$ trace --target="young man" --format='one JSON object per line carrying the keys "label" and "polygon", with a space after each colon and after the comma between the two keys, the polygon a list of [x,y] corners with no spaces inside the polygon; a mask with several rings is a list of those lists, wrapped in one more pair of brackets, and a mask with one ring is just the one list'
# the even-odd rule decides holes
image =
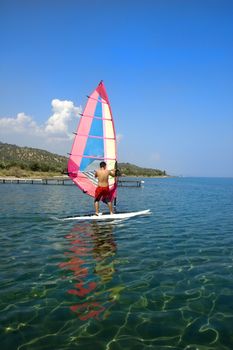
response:
{"label": "young man", "polygon": [[108,182],[109,176],[115,177],[115,170],[108,170],[104,161],[103,160],[100,164],[100,169],[96,170],[95,175],[95,176],[98,180],[98,185],[97,189],[96,187],[94,204],[95,208],[95,214],[98,215],[99,213],[99,201],[101,200],[108,205],[110,213],[111,214],[113,214],[113,209],[109,191],[109,184]]}

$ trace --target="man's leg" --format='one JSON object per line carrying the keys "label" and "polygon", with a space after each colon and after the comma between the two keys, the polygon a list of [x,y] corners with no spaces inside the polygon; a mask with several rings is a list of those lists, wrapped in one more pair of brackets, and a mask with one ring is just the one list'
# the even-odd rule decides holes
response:
{"label": "man's leg", "polygon": [[109,208],[110,214],[113,214],[113,208],[112,203],[110,200],[107,204]]}
{"label": "man's leg", "polygon": [[94,204],[95,210],[95,214],[98,215],[99,213],[99,201],[95,201]]}

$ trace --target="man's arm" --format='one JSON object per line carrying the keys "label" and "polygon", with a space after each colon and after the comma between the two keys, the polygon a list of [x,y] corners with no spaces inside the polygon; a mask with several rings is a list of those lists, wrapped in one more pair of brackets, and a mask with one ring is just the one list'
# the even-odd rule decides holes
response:
{"label": "man's arm", "polygon": [[116,170],[114,169],[113,169],[109,171],[109,175],[113,177],[115,177]]}

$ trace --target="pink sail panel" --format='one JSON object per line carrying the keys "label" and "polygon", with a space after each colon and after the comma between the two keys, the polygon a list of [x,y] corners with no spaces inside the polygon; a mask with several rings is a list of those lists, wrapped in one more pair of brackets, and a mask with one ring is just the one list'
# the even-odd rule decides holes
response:
{"label": "pink sail panel", "polygon": [[[103,82],[101,81],[98,86],[88,98],[86,106],[81,116],[68,163],[68,170],[69,176],[78,187],[85,193],[93,197],[94,197],[97,184],[97,180],[94,175],[96,169],[98,169],[100,161],[105,161],[109,170],[114,169],[117,160],[116,149],[116,137],[110,104]],[[116,197],[116,182],[115,178],[109,177],[109,185],[111,193],[111,201]]]}

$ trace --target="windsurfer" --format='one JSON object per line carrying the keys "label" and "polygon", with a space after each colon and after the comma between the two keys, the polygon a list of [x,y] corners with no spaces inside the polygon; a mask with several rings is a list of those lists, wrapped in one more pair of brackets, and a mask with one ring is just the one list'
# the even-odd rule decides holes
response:
{"label": "windsurfer", "polygon": [[110,213],[111,214],[113,214],[113,207],[111,199],[111,194],[109,190],[109,184],[108,180],[110,176],[114,177],[115,175],[115,170],[108,170],[106,164],[103,160],[101,163],[100,161],[100,169],[96,170],[95,175],[95,176],[98,180],[98,187],[96,188],[94,201],[95,213],[97,216],[99,213],[99,201],[101,200],[108,205]]}

